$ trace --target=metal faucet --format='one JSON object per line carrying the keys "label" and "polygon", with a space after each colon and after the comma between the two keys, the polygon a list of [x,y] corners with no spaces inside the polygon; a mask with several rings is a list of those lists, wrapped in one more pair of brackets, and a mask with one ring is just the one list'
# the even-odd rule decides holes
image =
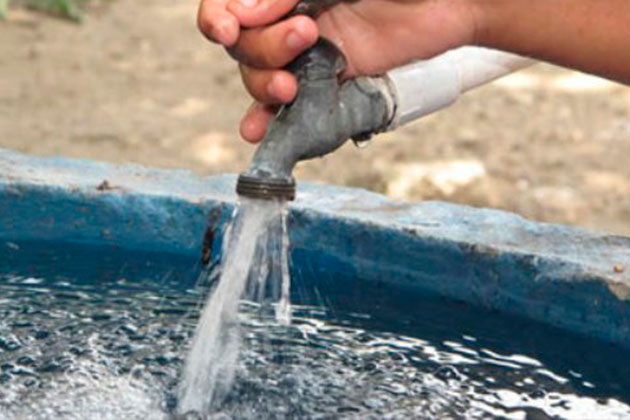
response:
{"label": "metal faucet", "polygon": [[[236,189],[238,195],[262,199],[294,200],[295,194],[295,183],[292,173],[297,162],[323,156],[339,148],[350,138],[360,141],[368,139],[372,134],[385,129],[391,120],[391,104],[384,92],[380,79],[368,78],[359,78],[340,83],[339,76],[346,66],[345,58],[339,49],[330,41],[320,38],[315,45],[306,51],[289,64],[289,69],[298,77],[298,97],[290,104],[283,106],[270,124],[264,139],[258,148],[248,169],[239,176]],[[302,0],[291,14],[306,14],[312,17],[341,0]]]}

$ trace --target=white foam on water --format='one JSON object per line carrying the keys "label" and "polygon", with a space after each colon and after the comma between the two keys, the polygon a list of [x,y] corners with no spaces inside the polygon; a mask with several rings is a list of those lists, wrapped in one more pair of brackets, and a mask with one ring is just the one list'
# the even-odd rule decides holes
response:
{"label": "white foam on water", "polygon": [[237,366],[241,340],[239,326],[239,303],[247,288],[249,296],[262,301],[268,287],[267,278],[281,278],[280,291],[276,285],[271,285],[272,295],[279,295],[279,302],[276,306],[276,315],[280,322],[288,323],[290,319],[288,258],[286,254],[288,246],[285,206],[283,202],[244,199],[235,213],[231,226],[227,229],[223,241],[222,271],[219,283],[209,296],[197,327],[190,352],[187,358],[179,391],[178,413],[194,412],[208,414],[222,401],[232,387]]}
{"label": "white foam on water", "polygon": [[[100,363],[88,360],[77,360],[71,372],[66,373],[47,384],[46,388],[32,393],[27,397],[19,392],[4,396],[3,401],[6,406],[0,410],[0,420],[84,420],[88,419],[109,420],[167,420],[167,416],[160,406],[162,395],[159,389],[153,389],[146,380],[134,378],[130,375],[124,376],[115,375]],[[29,404],[22,403],[26,397]]]}

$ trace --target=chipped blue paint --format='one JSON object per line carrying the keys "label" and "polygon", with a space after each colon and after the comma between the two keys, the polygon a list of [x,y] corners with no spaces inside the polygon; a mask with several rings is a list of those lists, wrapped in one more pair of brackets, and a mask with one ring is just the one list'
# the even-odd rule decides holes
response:
{"label": "chipped blue paint", "polygon": [[[327,283],[322,289],[334,294],[336,278],[356,279],[355,286],[385,284],[460,300],[475,305],[537,320],[572,331],[621,344],[630,348],[630,238],[562,226],[535,223],[513,214],[496,210],[478,209],[438,202],[408,203],[393,202],[380,195],[350,188],[299,184],[297,200],[290,205],[291,261],[293,276],[300,281]],[[161,170],[134,165],[116,165],[81,160],[36,158],[0,149],[0,241],[42,240],[115,246],[127,249],[170,252],[198,257],[207,216],[217,206],[224,208],[223,223],[237,202],[233,192],[236,177],[229,175],[201,178],[187,171]]]}

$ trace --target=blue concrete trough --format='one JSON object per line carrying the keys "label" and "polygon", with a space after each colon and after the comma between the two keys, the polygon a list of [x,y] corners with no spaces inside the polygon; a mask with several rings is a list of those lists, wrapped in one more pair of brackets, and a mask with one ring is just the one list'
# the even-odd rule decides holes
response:
{"label": "blue concrete trough", "polygon": [[[563,226],[535,223],[508,212],[474,208],[438,202],[406,203],[390,201],[383,196],[361,190],[304,184],[299,184],[297,200],[290,205],[291,270],[305,281],[333,283],[336,278],[356,279],[352,286],[359,289],[365,284],[382,284],[465,302],[471,305],[531,319],[584,335],[630,347],[630,238]],[[32,157],[0,149],[0,247],[19,241],[46,241],[110,246],[123,249],[162,252],[198,257],[208,216],[216,208],[230,210],[238,200],[234,194],[235,176],[230,175],[201,178],[183,170],[158,170],[136,165],[118,165],[81,160]]]}

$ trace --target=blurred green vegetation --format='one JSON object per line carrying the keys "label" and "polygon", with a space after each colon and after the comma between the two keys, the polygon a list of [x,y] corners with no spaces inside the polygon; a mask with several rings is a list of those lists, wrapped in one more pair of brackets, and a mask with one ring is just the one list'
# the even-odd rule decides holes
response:
{"label": "blurred green vegetation", "polygon": [[0,0],[0,18],[4,18],[6,16],[9,3],[14,3],[21,4],[27,7],[76,21],[81,21],[81,9],[84,4],[95,0]]}

